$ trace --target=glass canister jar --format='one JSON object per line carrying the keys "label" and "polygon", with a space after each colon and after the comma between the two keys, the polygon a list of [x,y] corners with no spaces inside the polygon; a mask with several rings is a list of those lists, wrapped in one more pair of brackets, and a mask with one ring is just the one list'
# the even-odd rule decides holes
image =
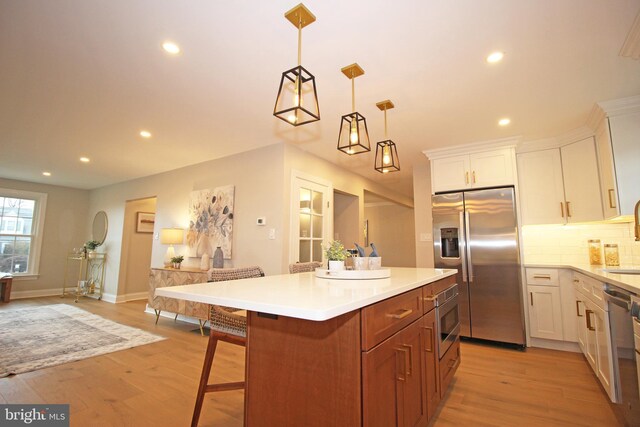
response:
{"label": "glass canister jar", "polygon": [[602,260],[601,241],[598,239],[592,239],[588,240],[589,252],[589,260],[591,265],[602,265]]}
{"label": "glass canister jar", "polygon": [[618,244],[604,244],[605,264],[607,266],[618,266],[620,265],[618,248]]}

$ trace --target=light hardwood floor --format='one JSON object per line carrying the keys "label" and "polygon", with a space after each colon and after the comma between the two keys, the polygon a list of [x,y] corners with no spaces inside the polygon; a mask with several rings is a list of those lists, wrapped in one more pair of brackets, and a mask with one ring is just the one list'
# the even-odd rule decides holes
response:
{"label": "light hardwood floor", "polygon": [[[144,301],[114,304],[85,299],[76,304],[69,298],[49,297],[14,301],[0,305],[2,311],[62,302],[79,307],[112,320],[165,336],[165,341],[10,377],[0,379],[0,403],[71,403],[71,424],[76,426],[189,426],[207,338],[200,336],[197,326],[162,317],[156,326],[153,315],[143,313]],[[617,422],[605,395],[582,355],[539,349],[529,349],[525,352],[466,343],[462,343],[462,364],[432,426],[618,426]],[[241,426],[243,418],[243,391],[233,391],[206,395],[200,426]],[[212,380],[237,381],[243,378],[244,348],[220,342],[212,372]]]}

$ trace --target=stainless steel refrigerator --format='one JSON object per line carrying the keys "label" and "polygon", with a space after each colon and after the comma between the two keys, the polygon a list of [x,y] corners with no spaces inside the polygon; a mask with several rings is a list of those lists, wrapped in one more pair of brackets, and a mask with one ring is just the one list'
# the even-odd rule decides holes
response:
{"label": "stainless steel refrigerator", "polygon": [[460,289],[459,302],[461,336],[521,345],[525,344],[524,320],[520,276],[520,263],[514,191],[513,186],[494,189],[476,190],[436,195],[432,196],[434,253],[436,267],[458,269],[457,281]]}

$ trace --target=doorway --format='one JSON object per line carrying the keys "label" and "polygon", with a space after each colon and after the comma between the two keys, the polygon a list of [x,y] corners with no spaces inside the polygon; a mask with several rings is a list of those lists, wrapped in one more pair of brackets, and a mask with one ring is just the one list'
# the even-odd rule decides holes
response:
{"label": "doorway", "polygon": [[125,206],[119,276],[116,303],[140,299],[148,299],[148,287],[153,239],[153,232],[140,232],[137,228],[138,213],[155,214],[157,197],[146,198],[127,201]]}

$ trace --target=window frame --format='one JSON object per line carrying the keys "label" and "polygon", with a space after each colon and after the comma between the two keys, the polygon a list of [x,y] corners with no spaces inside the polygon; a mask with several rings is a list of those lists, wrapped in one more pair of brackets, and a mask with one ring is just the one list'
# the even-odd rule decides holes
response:
{"label": "window frame", "polygon": [[32,223],[31,235],[19,235],[0,232],[0,235],[15,236],[22,237],[27,236],[31,236],[31,243],[29,252],[28,271],[21,273],[8,272],[15,278],[28,279],[37,279],[39,275],[40,258],[44,231],[44,227],[47,199],[47,194],[38,192],[5,188],[0,188],[0,197],[4,197],[33,200],[35,202]]}

